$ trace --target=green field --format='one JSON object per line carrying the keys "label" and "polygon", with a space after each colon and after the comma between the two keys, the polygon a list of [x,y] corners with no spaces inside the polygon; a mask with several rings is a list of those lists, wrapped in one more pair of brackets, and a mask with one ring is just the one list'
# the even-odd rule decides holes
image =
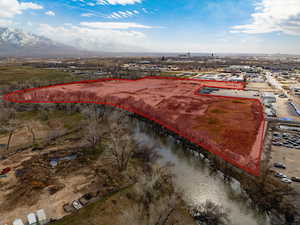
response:
{"label": "green field", "polygon": [[65,72],[52,69],[44,69],[36,68],[28,66],[0,66],[0,85],[11,85],[20,82],[31,82],[29,81],[36,82],[42,81],[59,82],[70,81],[72,78],[70,74],[70,73]]}

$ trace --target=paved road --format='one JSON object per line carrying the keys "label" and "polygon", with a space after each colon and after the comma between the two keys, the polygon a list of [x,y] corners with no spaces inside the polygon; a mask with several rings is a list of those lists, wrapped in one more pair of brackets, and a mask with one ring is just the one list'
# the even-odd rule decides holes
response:
{"label": "paved road", "polygon": [[291,99],[294,104],[294,108],[293,106],[289,104],[288,108],[292,107],[293,109],[294,114],[296,114],[296,116],[300,116],[300,100],[299,100],[294,96],[289,93],[284,89],[283,89],[281,84],[277,80],[277,79],[273,77],[271,72],[266,72],[266,77],[268,81],[273,87],[278,89],[282,91],[288,98],[289,99]]}

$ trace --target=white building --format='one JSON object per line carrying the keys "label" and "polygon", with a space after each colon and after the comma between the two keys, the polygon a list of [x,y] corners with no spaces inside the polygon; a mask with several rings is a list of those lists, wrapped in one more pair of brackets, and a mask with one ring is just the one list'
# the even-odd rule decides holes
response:
{"label": "white building", "polygon": [[23,221],[21,219],[17,219],[13,221],[13,225],[24,225]]}
{"label": "white building", "polygon": [[275,93],[269,92],[265,92],[262,94],[262,98],[264,102],[274,103],[276,102],[276,98],[274,94]]}
{"label": "white building", "polygon": [[28,223],[30,225],[37,225],[37,219],[35,214],[33,213],[31,213],[27,215]]}
{"label": "white building", "polygon": [[38,221],[39,224],[42,225],[46,224],[48,221],[44,210],[42,209],[41,209],[37,211],[36,214]]}

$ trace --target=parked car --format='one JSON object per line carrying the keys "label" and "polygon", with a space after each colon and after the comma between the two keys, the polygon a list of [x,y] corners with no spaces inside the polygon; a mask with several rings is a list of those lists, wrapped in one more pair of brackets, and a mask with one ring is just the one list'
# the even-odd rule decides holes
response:
{"label": "parked car", "polygon": [[84,195],[80,198],[79,197],[79,201],[83,206],[88,204],[91,199],[92,199],[92,194],[88,193]]}
{"label": "parked car", "polygon": [[289,138],[291,136],[289,134],[285,133],[283,133],[282,136],[284,138]]}
{"label": "parked car", "polygon": [[286,165],[282,164],[284,163],[277,162],[273,164],[274,167],[282,169],[286,169]]}
{"label": "parked car", "polygon": [[291,177],[291,180],[295,182],[300,182],[300,177]]}
{"label": "parked car", "polygon": [[275,173],[274,177],[275,175],[275,177],[284,178],[289,178],[287,176],[282,173],[277,173],[279,172]]}
{"label": "parked car", "polygon": [[75,211],[75,209],[72,204],[65,204],[63,207],[64,211],[67,213],[71,213]]}
{"label": "parked car", "polygon": [[72,202],[73,207],[78,210],[82,208],[83,207],[81,203],[79,201],[75,200]]}
{"label": "parked car", "polygon": [[7,167],[3,169],[2,170],[0,174],[3,175],[4,175],[10,172],[11,170],[11,168],[9,167]]}
{"label": "parked car", "polygon": [[285,183],[289,183],[288,184],[292,183],[292,181],[290,179],[286,178],[281,178],[281,181]]}
{"label": "parked car", "polygon": [[288,97],[284,94],[279,95],[278,97],[282,98],[286,98]]}

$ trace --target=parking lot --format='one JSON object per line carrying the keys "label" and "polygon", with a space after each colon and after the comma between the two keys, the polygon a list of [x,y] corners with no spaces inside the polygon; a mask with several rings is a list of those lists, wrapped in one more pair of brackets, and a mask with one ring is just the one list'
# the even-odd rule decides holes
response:
{"label": "parking lot", "polygon": [[[278,132],[274,132],[272,142],[272,164],[276,163],[283,164],[286,168],[286,169],[273,167],[273,170],[284,175],[289,179],[293,177],[300,177],[300,168],[299,164],[300,158],[300,133],[293,132],[285,133]],[[300,182],[292,182],[291,185],[300,190]]]}
{"label": "parking lot", "polygon": [[243,98],[252,98],[260,99],[260,93],[257,91],[247,91],[241,90],[243,91],[238,90],[220,89],[216,89],[216,90],[210,93],[210,94],[222,96],[238,97]]}
{"label": "parking lot", "polygon": [[273,134],[272,143],[273,145],[278,146],[282,146],[288,148],[300,150],[300,135],[296,133],[284,133],[274,132]]}
{"label": "parking lot", "polygon": [[276,97],[276,103],[274,104],[274,108],[275,108],[277,113],[277,117],[283,118],[291,118],[292,120],[300,122],[300,116],[297,115],[293,107],[288,103],[288,99],[286,98],[281,98],[277,96]]}

